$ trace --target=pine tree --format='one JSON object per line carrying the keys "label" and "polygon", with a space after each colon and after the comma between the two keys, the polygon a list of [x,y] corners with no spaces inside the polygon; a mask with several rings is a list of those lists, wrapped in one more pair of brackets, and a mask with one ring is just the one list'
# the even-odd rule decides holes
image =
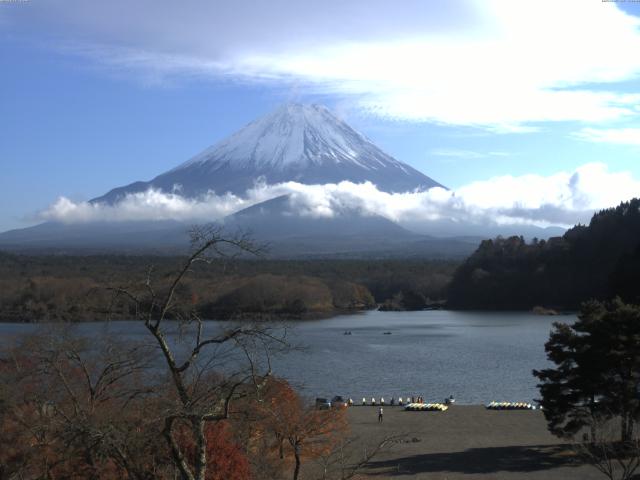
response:
{"label": "pine tree", "polygon": [[532,372],[540,381],[539,387],[542,398],[540,402],[551,432],[562,437],[572,437],[584,427],[592,428],[592,439],[594,426],[603,420],[618,418],[620,422],[620,438],[623,443],[632,440],[634,425],[640,416],[640,401],[638,387],[640,379],[640,306],[623,303],[619,298],[607,304],[593,301],[583,304],[577,321],[572,325],[556,323],[545,346],[548,358],[556,367]]}

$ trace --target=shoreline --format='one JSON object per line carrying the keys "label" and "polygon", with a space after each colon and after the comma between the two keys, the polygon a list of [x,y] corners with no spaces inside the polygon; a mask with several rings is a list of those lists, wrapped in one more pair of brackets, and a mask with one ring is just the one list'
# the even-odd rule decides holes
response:
{"label": "shoreline", "polygon": [[[303,315],[283,314],[242,314],[234,317],[220,318],[204,318],[204,322],[262,322],[266,323],[273,322],[297,322],[326,320],[344,316],[354,316],[361,315],[371,312],[400,313],[433,312],[486,313],[506,314],[510,313],[519,314],[529,314],[541,317],[564,317],[576,315],[578,311],[562,311],[553,315],[537,313],[530,309],[485,309],[474,309],[448,308],[428,308],[416,310],[386,310],[377,308],[361,309],[338,309],[328,312],[309,312]],[[29,320],[17,320],[13,318],[0,318],[0,324],[14,324],[19,325],[26,324],[41,325],[52,324],[75,324],[109,322],[116,322],[137,321],[134,319],[121,317],[108,319],[56,320],[43,320],[39,321]],[[177,320],[168,318],[168,322]]]}

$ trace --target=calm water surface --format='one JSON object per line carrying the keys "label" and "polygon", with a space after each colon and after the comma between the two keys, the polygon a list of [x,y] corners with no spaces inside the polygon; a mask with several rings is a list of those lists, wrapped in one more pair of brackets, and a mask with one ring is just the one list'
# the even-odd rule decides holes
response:
{"label": "calm water surface", "polygon": [[[530,401],[538,396],[535,379],[531,373],[532,369],[547,366],[544,345],[554,321],[573,322],[574,316],[547,317],[524,313],[509,313],[433,311],[417,312],[382,312],[372,311],[357,315],[341,316],[330,319],[290,323],[289,337],[295,344],[305,347],[303,351],[295,351],[274,360],[274,372],[288,379],[310,396],[332,396],[338,394],[358,400],[363,397],[384,396],[387,401],[392,397],[422,394],[427,400],[441,400],[452,393],[460,403],[473,404],[497,401]],[[134,322],[114,322],[110,324],[96,323],[78,325],[78,331],[91,336],[101,336],[106,330],[132,338],[145,338],[146,333],[141,325]],[[33,330],[35,326],[22,324],[0,324],[0,340],[7,342],[16,334]]]}

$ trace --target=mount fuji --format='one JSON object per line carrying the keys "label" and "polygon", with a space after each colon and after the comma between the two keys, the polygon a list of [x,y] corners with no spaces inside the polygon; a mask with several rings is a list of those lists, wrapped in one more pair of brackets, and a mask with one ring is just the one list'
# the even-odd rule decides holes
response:
{"label": "mount fuji", "polygon": [[184,163],[148,181],[140,181],[115,189],[92,201],[114,203],[128,194],[142,192],[152,188],[167,192],[178,192],[185,197],[195,197],[213,191],[218,194],[229,192],[241,196],[259,181],[269,184],[293,181],[305,184],[322,184],[337,183],[344,180],[359,183],[370,181],[380,190],[390,192],[424,190],[441,185],[405,163],[395,159],[381,150],[363,135],[332,114],[325,106],[317,105],[287,104],[249,124],[229,137],[210,147]]}
{"label": "mount fuji", "polygon": [[[90,201],[94,206],[107,205],[116,206],[129,195],[154,190],[190,198],[206,198],[212,192],[220,195],[228,192],[241,197],[258,184],[275,184],[292,181],[310,185],[322,185],[349,181],[355,183],[371,182],[382,192],[404,192],[443,186],[415,169],[383,152],[369,140],[334,115],[325,106],[288,104],[257,120],[180,165],[147,181],[141,181],[117,188]],[[475,239],[439,239],[414,233],[384,217],[361,211],[356,207],[341,206],[329,219],[311,216],[298,212],[290,195],[281,195],[232,214],[222,220],[225,227],[253,232],[256,240],[271,242],[275,256],[427,256],[465,256],[475,248]],[[193,222],[186,218],[168,221],[96,221],[70,224],[52,222],[0,234],[0,247],[15,250],[147,251],[168,252],[184,249],[188,244],[187,229]]]}

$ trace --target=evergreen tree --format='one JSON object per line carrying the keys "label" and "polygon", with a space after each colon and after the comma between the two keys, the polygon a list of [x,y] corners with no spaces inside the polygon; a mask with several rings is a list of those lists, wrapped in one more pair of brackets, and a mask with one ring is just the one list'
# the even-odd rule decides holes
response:
{"label": "evergreen tree", "polygon": [[541,404],[551,432],[561,437],[571,437],[584,427],[592,427],[604,419],[619,418],[621,423],[620,436],[622,443],[631,440],[635,423],[640,416],[640,401],[638,387],[640,380],[640,306],[627,304],[618,298],[607,304],[593,301],[583,304],[577,321],[572,325],[556,323],[545,346],[548,358],[556,367],[532,372],[540,381]]}

